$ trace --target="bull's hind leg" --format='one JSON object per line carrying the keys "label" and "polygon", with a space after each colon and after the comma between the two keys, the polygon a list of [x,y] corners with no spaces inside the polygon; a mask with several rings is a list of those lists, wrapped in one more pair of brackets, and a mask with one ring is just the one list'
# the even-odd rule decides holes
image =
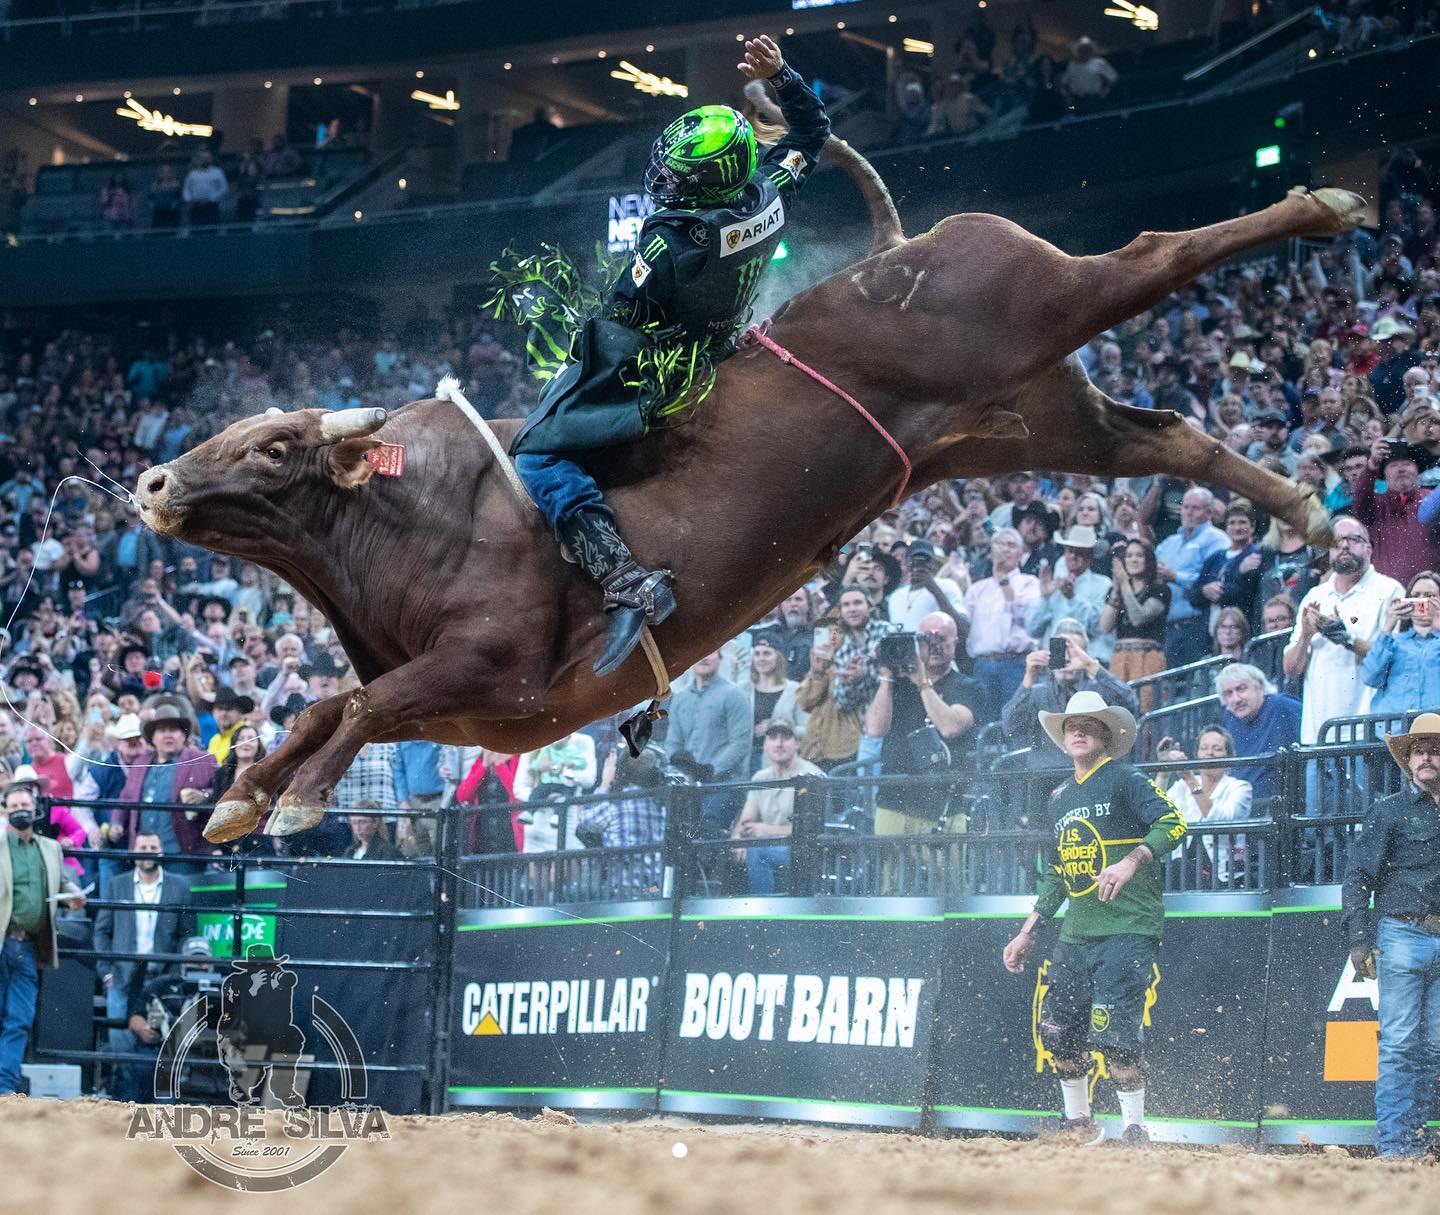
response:
{"label": "bull's hind leg", "polygon": [[345,702],[344,695],[335,695],[310,706],[300,714],[291,733],[277,749],[245,771],[233,785],[220,796],[204,831],[206,839],[215,843],[228,841],[252,832],[269,809],[273,794],[296,769],[332,736],[341,719]]}
{"label": "bull's hind leg", "polygon": [[1329,187],[1313,192],[1297,187],[1284,199],[1260,211],[1198,229],[1169,233],[1144,232],[1121,249],[1102,255],[1072,259],[1075,285],[1076,318],[1083,321],[1083,329],[1066,349],[1074,349],[1101,331],[1153,306],[1207,270],[1238,253],[1272,241],[1294,237],[1334,235],[1355,228],[1363,218],[1365,202],[1358,194]]}
{"label": "bull's hind leg", "polygon": [[1329,516],[1313,490],[1265,470],[1193,427],[1173,411],[1137,409],[1114,401],[1089,382],[1077,360],[1072,358],[1024,387],[1013,407],[1026,419],[1032,435],[1053,436],[1039,452],[1034,440],[960,440],[949,458],[923,468],[916,478],[991,475],[1042,465],[1064,471],[1109,477],[1166,474],[1203,483],[1222,485],[1291,524],[1312,543],[1328,547],[1333,538]]}

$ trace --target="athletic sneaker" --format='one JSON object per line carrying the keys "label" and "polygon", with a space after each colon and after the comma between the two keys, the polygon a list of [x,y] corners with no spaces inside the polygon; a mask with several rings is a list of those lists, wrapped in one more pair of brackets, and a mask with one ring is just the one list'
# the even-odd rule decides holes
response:
{"label": "athletic sneaker", "polygon": [[1089,1116],[1069,1119],[1061,1119],[1052,1137],[1079,1146],[1089,1146],[1100,1143],[1104,1138],[1104,1130]]}
{"label": "athletic sneaker", "polygon": [[1133,1124],[1125,1127],[1120,1137],[1119,1141],[1122,1146],[1139,1149],[1149,1148],[1151,1142],[1150,1137],[1142,1124]]}

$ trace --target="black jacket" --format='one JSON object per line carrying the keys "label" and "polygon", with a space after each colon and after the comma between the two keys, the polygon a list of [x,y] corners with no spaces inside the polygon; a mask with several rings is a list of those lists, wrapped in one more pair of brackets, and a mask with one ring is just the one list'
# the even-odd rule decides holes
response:
{"label": "black jacket", "polygon": [[512,454],[574,454],[631,441],[647,430],[638,391],[621,374],[648,344],[647,332],[666,330],[709,345],[719,358],[736,329],[747,321],[760,282],[788,222],[788,208],[814,168],[831,127],[819,100],[795,71],[786,67],[774,83],[789,132],[765,152],[738,199],[729,207],[657,211],[646,220],[637,240],[635,256],[608,293],[603,315],[587,321],[580,335],[577,358],[546,384],[540,403],[511,443]]}
{"label": "black jacket", "polygon": [[1375,804],[1350,852],[1342,887],[1342,920],[1350,947],[1370,947],[1375,941],[1374,922],[1368,911],[1373,891],[1375,917],[1391,914],[1440,915],[1440,811],[1431,795],[1412,784]]}

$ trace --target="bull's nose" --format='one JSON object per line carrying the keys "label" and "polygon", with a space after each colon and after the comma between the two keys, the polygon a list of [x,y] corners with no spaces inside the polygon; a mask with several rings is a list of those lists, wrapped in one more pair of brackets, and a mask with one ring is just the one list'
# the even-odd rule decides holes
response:
{"label": "bull's nose", "polygon": [[156,469],[146,474],[143,480],[143,489],[146,494],[153,497],[159,495],[167,486],[167,473],[162,469]]}

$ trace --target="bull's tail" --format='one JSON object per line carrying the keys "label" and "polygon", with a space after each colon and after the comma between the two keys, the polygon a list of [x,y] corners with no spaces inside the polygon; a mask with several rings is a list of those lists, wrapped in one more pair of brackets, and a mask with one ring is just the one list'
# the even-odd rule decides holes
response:
{"label": "bull's tail", "polygon": [[866,203],[872,226],[872,243],[868,254],[873,255],[901,245],[905,242],[900,220],[888,188],[867,158],[838,137],[831,135],[824,146],[824,154],[845,171],[857,185]]}
{"label": "bull's tail", "polygon": [[[876,170],[864,156],[844,141],[832,134],[824,144],[823,153],[848,174],[857,185],[865,201],[872,223],[872,242],[868,255],[880,253],[904,243],[905,239],[898,214],[888,189]],[[770,99],[762,83],[752,82],[745,90],[751,111],[749,115],[758,138],[767,143],[775,143],[787,130],[780,108]]]}

